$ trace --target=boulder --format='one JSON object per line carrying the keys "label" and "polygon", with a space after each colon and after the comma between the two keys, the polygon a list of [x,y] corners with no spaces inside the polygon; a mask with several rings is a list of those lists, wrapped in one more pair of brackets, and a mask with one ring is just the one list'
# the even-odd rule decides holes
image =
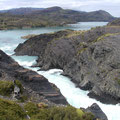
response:
{"label": "boulder", "polygon": [[93,104],[85,110],[87,111],[85,112],[92,112],[94,115],[96,119],[97,120],[97,119],[104,120],[108,120],[107,116],[105,114],[101,109],[95,102],[94,104]]}

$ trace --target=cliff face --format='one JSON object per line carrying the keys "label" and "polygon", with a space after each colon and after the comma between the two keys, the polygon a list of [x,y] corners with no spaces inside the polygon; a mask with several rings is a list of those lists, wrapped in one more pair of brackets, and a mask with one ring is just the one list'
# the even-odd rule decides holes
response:
{"label": "cliff face", "polygon": [[73,31],[71,30],[66,30],[64,31],[60,31],[55,33],[45,34],[39,35],[31,38],[23,44],[20,44],[15,51],[17,54],[18,55],[25,55],[25,54],[30,56],[33,55],[37,56],[41,55],[42,56],[47,46],[48,43],[49,45],[51,40],[52,41],[54,39],[59,39],[61,37],[67,36],[66,35],[71,33]]}
{"label": "cliff face", "polygon": [[33,101],[38,102],[42,101],[50,104],[50,102],[52,102],[58,104],[67,104],[66,100],[65,99],[61,94],[57,88],[56,87],[56,86],[48,82],[48,80],[42,76],[33,71],[26,69],[18,65],[18,63],[13,60],[13,59],[8,56],[3,52],[0,49],[0,80],[6,81],[10,81],[17,80],[21,81],[22,84],[25,90],[33,99]]}
{"label": "cliff face", "polygon": [[[36,36],[27,41],[21,45],[20,44],[16,50],[15,50],[17,55],[21,55],[20,54],[24,55],[24,50],[25,50],[25,54],[32,55],[36,55],[40,56],[38,60],[38,64],[37,65],[46,70],[52,68],[60,68],[64,70],[64,75],[71,77],[74,82],[82,89],[86,90],[90,90],[89,96],[97,99],[105,103],[110,103],[115,104],[119,102],[120,102],[120,77],[119,79],[120,63],[120,47],[119,49],[120,41],[120,27],[108,26],[104,26],[106,27],[99,27],[92,29],[88,31],[73,31],[69,32],[64,36],[60,37],[57,39],[49,39],[52,34],[45,35],[47,36],[49,35],[48,39],[51,41],[47,42],[42,53],[37,50],[39,49],[41,52],[42,44],[41,39],[39,39],[42,35],[38,36],[39,46],[39,48],[35,49],[34,48],[36,48],[32,45],[35,44],[36,40]],[[23,48],[33,46],[33,48],[31,48],[27,50]],[[42,38],[42,42],[43,40],[45,42],[47,38]],[[28,52],[33,51],[38,54],[30,53]],[[32,39],[32,43],[30,42]],[[56,34],[58,33],[53,33]]]}

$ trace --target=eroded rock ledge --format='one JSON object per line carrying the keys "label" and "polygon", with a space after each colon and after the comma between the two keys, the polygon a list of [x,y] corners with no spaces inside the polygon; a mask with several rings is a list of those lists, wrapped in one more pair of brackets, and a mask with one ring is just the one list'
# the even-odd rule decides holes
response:
{"label": "eroded rock ledge", "polygon": [[76,83],[80,88],[86,90],[90,90],[89,94],[87,94],[91,97],[95,98],[104,103],[116,104],[120,102],[120,46],[120,28],[118,25],[117,27],[113,26],[105,26],[103,27],[97,27],[87,31],[75,31],[67,30],[50,34],[43,34],[32,38],[28,40],[24,43],[19,45],[15,51],[17,56],[18,55],[35,55],[39,56],[37,66],[39,66],[43,69],[46,70],[52,68],[59,68],[64,70],[64,75],[66,75],[72,78],[72,81]]}
{"label": "eroded rock ledge", "polygon": [[48,82],[48,80],[41,75],[40,75],[35,72],[28,69],[26,69],[18,65],[19,64],[12,59],[12,58],[7,55],[2,51],[0,49],[0,80],[7,81],[12,81],[17,80],[21,81],[22,84],[25,90],[31,98],[33,102],[39,102],[41,101],[46,103],[47,101],[47,104],[53,104],[51,103],[58,104],[67,104],[66,100],[65,99],[61,94],[59,90],[56,86]]}

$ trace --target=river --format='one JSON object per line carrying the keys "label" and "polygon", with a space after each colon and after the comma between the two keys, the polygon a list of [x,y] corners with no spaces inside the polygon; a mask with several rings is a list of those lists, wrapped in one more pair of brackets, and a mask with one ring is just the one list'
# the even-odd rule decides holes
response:
{"label": "river", "polygon": [[19,43],[23,43],[26,40],[21,39],[21,36],[24,36],[30,34],[39,34],[53,32],[66,29],[81,30],[87,30],[93,27],[106,25],[108,23],[104,22],[80,22],[80,23],[69,25],[68,25],[64,27],[48,27],[40,28],[16,30],[6,30],[0,31],[0,49],[2,50],[9,55],[18,62],[18,63],[26,68],[32,69],[45,77],[50,81],[48,82],[54,83],[60,90],[63,96],[65,96],[65,97],[68,102],[68,103],[77,108],[83,107],[86,108],[94,103],[97,103],[105,113],[107,116],[109,120],[120,120],[120,115],[119,113],[120,109],[120,105],[107,105],[95,100],[88,97],[87,94],[90,91],[86,91],[80,90],[78,87],[77,89],[75,85],[72,81],[71,83],[71,79],[61,75],[61,73],[64,71],[57,69],[53,69],[46,71],[36,71],[40,68],[35,68],[29,67],[32,65],[36,63],[37,56],[15,56],[11,55],[14,54],[14,50],[17,46]]}

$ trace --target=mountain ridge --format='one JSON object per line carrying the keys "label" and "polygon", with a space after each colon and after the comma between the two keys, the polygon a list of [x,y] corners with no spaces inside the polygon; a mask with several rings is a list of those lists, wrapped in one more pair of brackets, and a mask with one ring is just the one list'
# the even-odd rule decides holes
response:
{"label": "mountain ridge", "polygon": [[21,29],[28,28],[41,27],[58,26],[63,26],[67,24],[73,24],[79,22],[87,22],[102,21],[107,22],[117,19],[107,12],[102,10],[90,12],[77,11],[73,10],[65,9],[58,7],[49,7],[51,8],[41,9],[39,10],[38,8],[34,9],[30,8],[25,8],[15,9],[10,13],[9,11],[4,13],[0,13],[0,30],[9,29]]}

